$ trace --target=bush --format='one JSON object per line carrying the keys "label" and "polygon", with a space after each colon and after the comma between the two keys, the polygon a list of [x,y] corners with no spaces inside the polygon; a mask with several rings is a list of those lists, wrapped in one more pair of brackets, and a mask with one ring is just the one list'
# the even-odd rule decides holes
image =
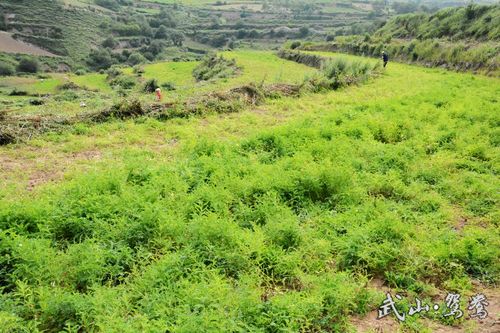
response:
{"label": "bush", "polygon": [[116,77],[109,81],[109,84],[114,87],[119,87],[123,89],[129,89],[133,88],[136,84],[136,81],[134,77],[129,75],[120,75]]}
{"label": "bush", "polygon": [[239,72],[240,68],[236,64],[235,59],[229,60],[226,59],[221,56],[220,57],[215,54],[212,54],[205,57],[199,65],[193,70],[193,74],[194,78],[198,81],[206,81],[215,79],[226,78],[233,76]]}
{"label": "bush", "polygon": [[28,58],[26,57],[21,59],[17,67],[17,71],[19,72],[30,73],[37,73],[39,69],[39,64],[37,60],[32,58]]}
{"label": "bush", "polygon": [[7,25],[4,14],[0,10],[0,30],[7,30]]}
{"label": "bush", "polygon": [[106,69],[110,67],[114,64],[115,61],[113,59],[109,50],[105,49],[100,49],[96,50],[92,50],[89,55],[87,60],[87,64],[93,69],[97,70]]}
{"label": "bush", "polygon": [[14,74],[15,72],[15,70],[13,66],[8,63],[4,62],[0,62],[0,76],[9,76]]}
{"label": "bush", "polygon": [[118,44],[118,43],[113,37],[109,37],[103,41],[101,45],[106,48],[109,48],[114,49]]}
{"label": "bush", "polygon": [[139,76],[140,76],[140,75],[145,73],[144,67],[137,65],[133,67],[133,73]]}
{"label": "bush", "polygon": [[160,87],[159,86],[158,83],[156,79],[151,79],[147,81],[144,86],[143,89],[144,92],[151,93],[155,92],[156,89]]}
{"label": "bush", "polygon": [[146,62],[146,59],[142,54],[135,52],[128,57],[128,63],[133,66]]}
{"label": "bush", "polygon": [[62,84],[58,86],[57,85],[57,90],[62,90],[60,91],[69,90],[76,90],[81,88],[76,84],[72,82],[67,82]]}
{"label": "bush", "polygon": [[27,96],[28,94],[28,92],[23,90],[17,90],[17,88],[14,88],[9,94],[9,96]]}
{"label": "bush", "polygon": [[168,29],[163,25],[161,25],[156,32],[154,38],[157,39],[167,39],[168,37]]}
{"label": "bush", "polygon": [[176,90],[175,84],[172,82],[164,82],[166,83],[162,83],[161,86],[164,90],[168,91],[172,91]]}
{"label": "bush", "polygon": [[95,0],[95,3],[100,6],[111,10],[116,11],[120,9],[119,3],[115,0]]}
{"label": "bush", "polygon": [[86,74],[86,70],[81,68],[78,69],[74,71],[75,75],[80,76],[84,75]]}

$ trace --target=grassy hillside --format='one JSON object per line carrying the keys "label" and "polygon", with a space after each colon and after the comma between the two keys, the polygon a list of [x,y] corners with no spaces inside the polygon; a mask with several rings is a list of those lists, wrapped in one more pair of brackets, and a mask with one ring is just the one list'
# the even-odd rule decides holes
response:
{"label": "grassy hillside", "polygon": [[476,6],[472,5],[467,7],[451,8],[445,9],[431,15],[419,14],[411,14],[398,16],[390,20],[380,29],[375,33],[375,37],[386,38],[421,39],[444,38],[453,41],[467,39],[498,41],[500,38],[500,6]]}
{"label": "grassy hillside", "polygon": [[307,50],[326,51],[338,51],[380,57],[382,51],[386,49],[391,59],[407,62],[412,62],[431,67],[443,67],[454,70],[483,72],[493,76],[499,76],[500,54],[500,4],[488,6],[471,5],[466,7],[444,9],[434,14],[411,14],[398,16],[390,20],[372,35],[339,37],[333,43],[305,44],[301,47]]}
{"label": "grassy hillside", "polygon": [[[388,72],[364,85],[327,93],[272,100],[239,113],[161,121],[153,119],[117,120],[93,126],[79,125],[67,132],[46,134],[27,143],[0,147],[1,170],[0,203],[0,322],[4,331],[143,332],[350,332],[358,328],[352,320],[378,309],[386,288],[406,294],[398,309],[406,311],[415,297],[444,306],[446,292],[460,292],[464,311],[469,296],[482,289],[493,302],[500,275],[500,246],[498,198],[498,99],[500,86],[497,79],[392,63]],[[423,318],[412,316],[400,327],[406,332],[431,332],[455,325],[478,332],[492,321],[457,320],[430,313]],[[282,80],[296,80],[298,72],[282,72]],[[261,78],[256,70],[247,73],[256,81]],[[238,59],[257,58],[250,54],[242,54]]]}

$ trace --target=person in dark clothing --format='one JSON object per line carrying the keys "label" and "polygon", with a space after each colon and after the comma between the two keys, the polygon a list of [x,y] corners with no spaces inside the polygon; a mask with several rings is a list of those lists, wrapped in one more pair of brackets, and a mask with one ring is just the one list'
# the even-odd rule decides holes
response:
{"label": "person in dark clothing", "polygon": [[383,65],[384,69],[386,67],[389,60],[388,54],[384,51],[382,53]]}

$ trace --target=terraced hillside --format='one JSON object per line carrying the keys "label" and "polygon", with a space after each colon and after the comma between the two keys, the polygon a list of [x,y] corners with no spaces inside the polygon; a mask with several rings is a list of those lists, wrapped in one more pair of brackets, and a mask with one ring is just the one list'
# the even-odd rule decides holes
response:
{"label": "terraced hillside", "polygon": [[500,4],[488,6],[470,5],[466,7],[444,9],[433,14],[410,14],[398,16],[390,20],[374,33],[370,35],[341,37],[330,43],[304,44],[302,48],[306,50],[327,51],[338,51],[380,57],[382,51],[386,50],[392,59],[407,62],[413,62],[432,67],[438,66],[456,70],[481,72],[494,76],[499,76],[500,56]]}
{"label": "terraced hillside", "polygon": [[55,54],[66,57],[60,60],[74,69],[90,67],[94,71],[115,63],[126,63],[131,54],[136,53],[134,62],[141,62],[168,59],[194,59],[214,48],[221,49],[243,47],[262,48],[277,47],[290,38],[306,38],[322,40],[331,34],[342,34],[348,31],[364,31],[376,20],[385,17],[384,9],[371,3],[339,1],[332,3],[313,1],[305,3],[272,1],[268,2],[252,1],[218,3],[214,2],[150,1],[118,2],[114,0],[30,1],[5,0],[0,5],[0,29],[11,33],[14,38],[31,43]]}
{"label": "terraced hillside", "polygon": [[55,54],[68,57],[76,60],[80,60],[87,56],[89,48],[101,39],[100,34],[99,26],[104,20],[104,16],[98,12],[93,12],[87,9],[83,8],[74,9],[70,8],[66,8],[62,2],[55,1],[33,0],[5,0],[0,3],[0,10],[7,18],[7,26],[9,31],[13,33],[13,37],[39,46]]}

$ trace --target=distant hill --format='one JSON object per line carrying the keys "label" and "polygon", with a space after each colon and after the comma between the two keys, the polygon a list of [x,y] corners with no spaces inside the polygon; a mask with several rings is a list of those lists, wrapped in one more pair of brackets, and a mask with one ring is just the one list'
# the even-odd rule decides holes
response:
{"label": "distant hill", "polygon": [[53,53],[63,56],[68,56],[74,59],[82,58],[83,54],[88,53],[88,49],[97,40],[101,38],[99,32],[99,26],[105,19],[103,14],[94,9],[93,11],[83,7],[66,7],[63,2],[57,1],[33,0],[3,0],[0,4],[0,10],[5,18],[6,30],[13,33],[14,38],[28,42],[39,46]]}
{"label": "distant hill", "polygon": [[500,5],[469,5],[465,7],[453,8],[446,8],[432,14],[407,14],[397,16],[389,20],[372,34],[345,36],[337,37],[332,43],[303,43],[299,48],[310,50],[326,50],[379,57],[382,51],[386,50],[389,54],[391,59],[404,62],[415,63],[430,67],[442,67],[462,71],[482,72],[491,75],[498,75],[500,59]]}
{"label": "distant hill", "polygon": [[391,19],[381,28],[375,33],[374,37],[385,38],[403,38],[408,39],[415,38],[419,39],[440,38],[444,38],[452,40],[472,39],[481,40],[498,40],[500,37],[500,5],[484,6],[471,5],[466,7],[452,8],[443,9],[433,14],[408,14],[395,17]]}

